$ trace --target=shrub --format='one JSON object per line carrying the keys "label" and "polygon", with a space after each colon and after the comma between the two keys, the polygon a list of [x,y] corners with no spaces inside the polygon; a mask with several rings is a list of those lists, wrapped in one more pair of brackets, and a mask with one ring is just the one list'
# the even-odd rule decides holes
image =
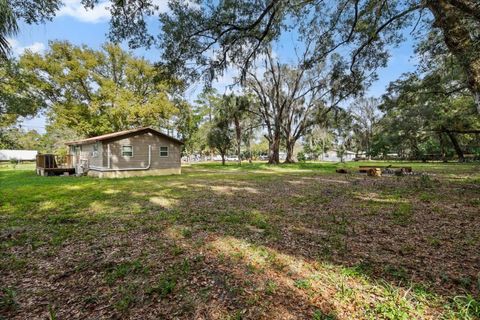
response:
{"label": "shrub", "polygon": [[12,164],[13,169],[15,169],[18,164],[19,164],[19,160],[15,158],[11,158],[9,161],[11,165]]}
{"label": "shrub", "polygon": [[297,160],[300,162],[306,162],[307,159],[305,153],[303,152],[298,152],[297,156]]}

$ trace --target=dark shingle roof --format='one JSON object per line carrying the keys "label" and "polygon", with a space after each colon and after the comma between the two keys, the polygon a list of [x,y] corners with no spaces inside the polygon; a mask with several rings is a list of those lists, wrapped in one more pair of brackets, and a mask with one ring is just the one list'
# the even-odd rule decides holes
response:
{"label": "dark shingle roof", "polygon": [[106,140],[116,138],[134,133],[140,133],[148,131],[168,139],[180,144],[183,144],[183,142],[177,139],[149,127],[143,127],[139,128],[121,131],[102,135],[85,139],[75,141],[71,141],[64,143],[67,145],[80,145],[94,143],[94,142]]}

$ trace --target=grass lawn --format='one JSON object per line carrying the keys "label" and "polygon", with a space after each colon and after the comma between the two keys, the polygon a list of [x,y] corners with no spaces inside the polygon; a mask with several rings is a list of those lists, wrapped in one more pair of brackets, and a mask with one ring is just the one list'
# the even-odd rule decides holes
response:
{"label": "grass lawn", "polygon": [[[243,165],[198,164],[184,167],[180,176],[130,178],[109,180],[84,177],[40,177],[35,175],[32,165],[0,167],[0,318],[13,319],[375,319],[480,319],[480,168],[478,164],[409,163],[416,172],[429,172],[426,176],[387,176],[372,178],[359,174],[338,174],[334,171],[340,165],[315,163],[274,166],[256,163]],[[356,168],[360,163],[350,163],[347,167]]]}

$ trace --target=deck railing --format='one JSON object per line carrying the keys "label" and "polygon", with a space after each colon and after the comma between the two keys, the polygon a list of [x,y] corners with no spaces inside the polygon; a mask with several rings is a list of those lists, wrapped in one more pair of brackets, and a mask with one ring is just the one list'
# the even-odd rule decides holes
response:
{"label": "deck railing", "polygon": [[36,167],[39,168],[47,169],[64,168],[72,168],[73,166],[73,156],[71,155],[66,155],[44,154],[38,154],[36,158]]}

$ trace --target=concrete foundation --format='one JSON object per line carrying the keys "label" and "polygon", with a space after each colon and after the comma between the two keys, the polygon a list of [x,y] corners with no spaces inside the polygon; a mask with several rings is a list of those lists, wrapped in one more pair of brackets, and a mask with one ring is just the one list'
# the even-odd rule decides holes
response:
{"label": "concrete foundation", "polygon": [[141,170],[119,171],[107,171],[101,172],[103,171],[88,170],[87,175],[92,177],[107,178],[122,178],[142,176],[151,176],[168,175],[181,174],[181,168],[179,167],[177,168],[154,169],[146,170]]}

